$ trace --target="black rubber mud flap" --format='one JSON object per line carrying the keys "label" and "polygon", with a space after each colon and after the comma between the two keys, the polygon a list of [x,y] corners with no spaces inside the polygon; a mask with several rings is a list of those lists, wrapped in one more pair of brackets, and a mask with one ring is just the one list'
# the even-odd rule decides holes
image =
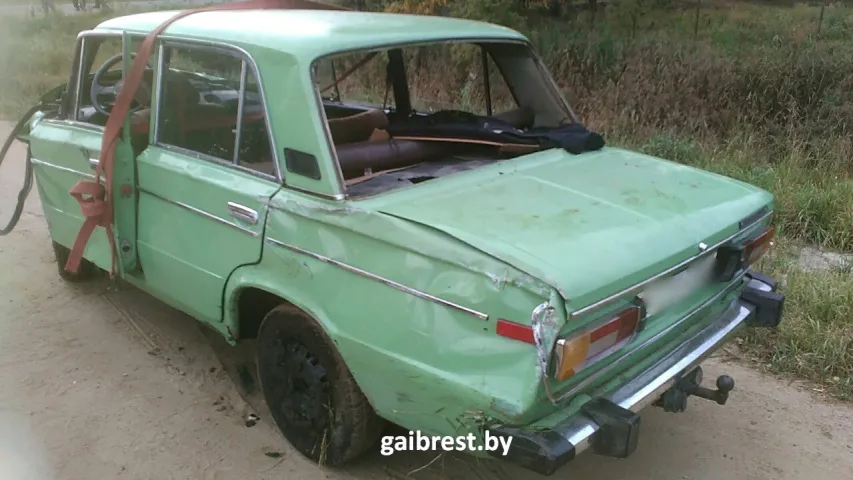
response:
{"label": "black rubber mud flap", "polygon": [[635,451],[638,440],[641,416],[605,398],[597,398],[582,405],[581,410],[599,424],[600,428],[595,434],[592,443],[592,448],[595,453],[600,455],[619,458],[624,458],[629,456]]}

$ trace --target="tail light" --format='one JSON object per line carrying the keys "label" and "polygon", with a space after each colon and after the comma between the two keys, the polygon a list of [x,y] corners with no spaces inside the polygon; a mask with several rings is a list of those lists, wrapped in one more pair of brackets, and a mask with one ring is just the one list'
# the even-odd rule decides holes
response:
{"label": "tail light", "polygon": [[[563,381],[577,374],[631,341],[638,332],[642,331],[647,314],[645,305],[638,297],[632,305],[607,317],[603,322],[599,322],[579,333],[556,341],[553,375],[556,380]],[[728,249],[721,247],[718,259],[718,276],[726,273],[729,277],[742,266],[747,267],[755,263],[772,247],[775,230],[774,226],[768,226],[762,233],[742,247]],[[532,327],[503,319],[497,319],[496,332],[500,336],[531,344],[536,344]]]}
{"label": "tail light", "polygon": [[747,244],[744,249],[744,261],[747,266],[755,263],[772,247],[772,243],[775,233],[775,227],[769,226],[756,238]]}
{"label": "tail light", "polygon": [[560,381],[566,380],[615,350],[628,343],[639,330],[645,317],[645,309],[641,306],[633,305],[609,317],[606,321],[569,338],[558,339],[555,350],[556,358],[554,373],[555,378]]}

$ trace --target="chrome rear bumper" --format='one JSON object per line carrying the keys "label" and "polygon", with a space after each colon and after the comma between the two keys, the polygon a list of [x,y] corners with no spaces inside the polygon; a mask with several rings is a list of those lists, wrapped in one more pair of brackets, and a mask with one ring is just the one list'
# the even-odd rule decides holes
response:
{"label": "chrome rear bumper", "polygon": [[492,435],[513,436],[508,456],[500,458],[520,465],[544,475],[549,475],[580,453],[590,448],[597,453],[610,456],[625,457],[633,453],[638,439],[640,418],[636,413],[653,403],[685,374],[692,372],[703,361],[723,345],[744,325],[770,327],[778,325],[785,296],[775,292],[776,282],[760,274],[747,274],[750,279],[747,287],[723,314],[650,367],[604,397],[593,399],[582,407],[580,412],[559,425],[547,430],[530,429],[499,425],[489,428]]}

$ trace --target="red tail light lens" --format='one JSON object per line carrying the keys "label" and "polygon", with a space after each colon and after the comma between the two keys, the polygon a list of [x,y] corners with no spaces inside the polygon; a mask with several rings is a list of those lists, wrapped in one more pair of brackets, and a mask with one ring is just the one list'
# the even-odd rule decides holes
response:
{"label": "red tail light lens", "polygon": [[572,337],[558,340],[556,350],[556,364],[554,374],[555,378],[561,381],[569,378],[626,343],[633,337],[645,315],[643,307],[637,306],[631,306],[619,312],[605,322]]}

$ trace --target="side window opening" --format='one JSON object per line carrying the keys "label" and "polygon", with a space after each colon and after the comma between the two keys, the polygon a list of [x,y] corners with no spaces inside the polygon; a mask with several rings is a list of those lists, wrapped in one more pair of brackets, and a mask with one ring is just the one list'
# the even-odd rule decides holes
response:
{"label": "side window opening", "polygon": [[385,51],[364,52],[341,54],[321,59],[315,65],[315,81],[325,104],[330,105],[326,109],[327,117],[331,119],[349,115],[351,111],[345,105],[381,108],[387,111],[395,110],[393,88],[387,81],[388,56]]}
{"label": "side window opening", "polygon": [[157,143],[168,146],[272,176],[277,175],[266,120],[266,112],[258,79],[250,63],[239,54],[223,50],[192,46],[167,46],[164,51],[164,66],[158,116]]}
{"label": "side window opening", "polygon": [[[459,43],[455,44],[442,44],[406,49],[406,62],[409,67],[408,78],[413,110],[427,114],[445,110],[461,110],[481,116],[498,115],[517,108],[518,104],[513,97],[504,78],[490,54],[486,53],[480,45],[471,43]],[[486,70],[482,67],[485,58]]]}
{"label": "side window opening", "polygon": [[[117,35],[92,35],[84,38],[81,54],[82,70],[79,82],[76,86],[72,106],[76,104],[76,109],[73,113],[73,119],[80,122],[98,126],[104,126],[108,118],[108,114],[118,93],[119,82],[123,79],[123,60],[118,60],[110,66],[105,66],[105,62],[115,58],[123,53],[122,37]],[[96,73],[104,66],[99,82],[99,92],[95,99],[99,104],[100,108],[96,108],[91,92]],[[135,51],[142,41],[141,37],[131,37],[131,50]],[[146,70],[144,81],[153,86],[153,70]],[[149,110],[151,105],[143,105],[143,110]]]}
{"label": "side window opening", "polygon": [[519,108],[519,104],[501,71],[495,62],[491,54],[484,52],[488,74],[487,81],[490,101],[492,105],[492,115],[498,115],[513,111]]}

